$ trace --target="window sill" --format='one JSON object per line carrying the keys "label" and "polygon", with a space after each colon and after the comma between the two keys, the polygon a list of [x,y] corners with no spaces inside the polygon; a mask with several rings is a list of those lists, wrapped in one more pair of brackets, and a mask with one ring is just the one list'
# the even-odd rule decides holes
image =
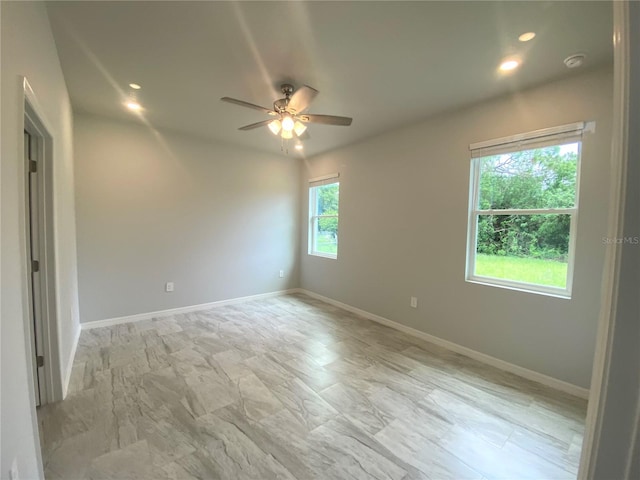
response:
{"label": "window sill", "polygon": [[337,259],[337,254],[331,254],[315,252],[308,252],[308,255],[318,257],[332,259]]}
{"label": "window sill", "polygon": [[571,300],[571,292],[568,290],[523,283],[503,281],[502,280],[489,277],[469,277],[464,280],[467,282],[486,286],[495,287],[526,293],[548,296],[567,300]]}

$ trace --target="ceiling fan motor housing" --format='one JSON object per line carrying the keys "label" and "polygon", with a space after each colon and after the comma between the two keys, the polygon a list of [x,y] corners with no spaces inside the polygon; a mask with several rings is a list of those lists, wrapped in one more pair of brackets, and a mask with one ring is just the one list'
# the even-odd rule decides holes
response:
{"label": "ceiling fan motor housing", "polygon": [[289,99],[288,98],[284,98],[282,99],[276,100],[273,105],[274,105],[274,110],[280,113],[283,113],[286,109],[288,105],[289,101]]}
{"label": "ceiling fan motor housing", "polygon": [[274,110],[280,113],[284,113],[287,108],[292,94],[294,90],[294,86],[290,84],[281,84],[281,90],[285,97],[274,102]]}

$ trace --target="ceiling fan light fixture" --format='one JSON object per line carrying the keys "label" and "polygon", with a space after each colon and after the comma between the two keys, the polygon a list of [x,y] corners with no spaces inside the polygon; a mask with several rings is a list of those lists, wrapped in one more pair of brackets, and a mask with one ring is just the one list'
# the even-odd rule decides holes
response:
{"label": "ceiling fan light fixture", "polygon": [[316,123],[328,125],[350,126],[353,118],[330,115],[310,114],[298,115],[305,112],[319,92],[306,84],[297,90],[290,84],[282,84],[281,89],[285,97],[274,101],[272,110],[252,103],[230,97],[220,97],[221,101],[260,111],[274,117],[238,128],[242,131],[252,130],[265,126],[276,136],[281,137],[281,150],[288,153],[289,145],[288,140],[294,139],[294,149],[300,151],[304,148],[300,140],[309,138],[306,123]]}
{"label": "ceiling fan light fixture", "polygon": [[307,128],[304,124],[298,121],[296,121],[293,128],[296,135],[299,136],[303,134],[306,130]]}
{"label": "ceiling fan light fixture", "polygon": [[286,131],[290,133],[294,128],[295,123],[292,117],[288,115],[284,116],[284,117],[281,122],[283,131]]}
{"label": "ceiling fan light fixture", "polygon": [[270,130],[274,135],[278,135],[282,127],[281,123],[278,119],[274,120],[267,125]]}

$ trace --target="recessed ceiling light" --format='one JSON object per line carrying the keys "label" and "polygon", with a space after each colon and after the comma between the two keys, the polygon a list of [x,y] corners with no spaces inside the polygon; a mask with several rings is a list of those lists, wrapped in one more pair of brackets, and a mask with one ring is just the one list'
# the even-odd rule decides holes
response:
{"label": "recessed ceiling light", "polygon": [[302,144],[298,143],[300,144],[296,144],[294,148],[297,150],[301,151],[304,148]]}
{"label": "recessed ceiling light", "polygon": [[520,66],[521,62],[519,59],[513,58],[510,58],[503,60],[499,67],[500,70],[504,72],[512,71]]}
{"label": "recessed ceiling light", "polygon": [[138,84],[134,83],[130,83],[129,86],[133,89],[137,90],[141,89],[141,86]]}
{"label": "recessed ceiling light", "polygon": [[125,104],[130,110],[137,111],[141,110],[141,108],[142,108],[140,104],[134,101],[130,101]]}
{"label": "recessed ceiling light", "polygon": [[520,42],[527,42],[533,39],[536,35],[536,33],[534,32],[527,32],[522,34],[518,37],[518,38]]}

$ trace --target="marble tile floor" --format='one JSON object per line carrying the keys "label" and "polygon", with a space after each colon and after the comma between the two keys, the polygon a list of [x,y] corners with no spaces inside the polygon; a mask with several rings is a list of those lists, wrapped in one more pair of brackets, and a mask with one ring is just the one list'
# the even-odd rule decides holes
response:
{"label": "marble tile floor", "polygon": [[46,479],[393,479],[576,479],[587,402],[487,366],[304,295],[288,295],[82,332],[72,372],[70,393],[65,401],[43,407],[38,412]]}

